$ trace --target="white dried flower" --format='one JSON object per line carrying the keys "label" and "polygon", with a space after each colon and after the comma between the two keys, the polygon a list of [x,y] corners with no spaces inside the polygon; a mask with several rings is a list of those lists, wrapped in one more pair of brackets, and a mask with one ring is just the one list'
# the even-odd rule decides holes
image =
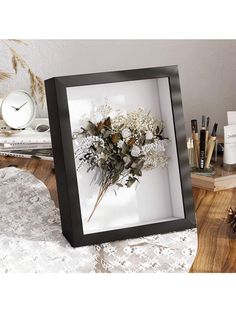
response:
{"label": "white dried flower", "polygon": [[144,169],[153,169],[157,167],[163,167],[167,165],[168,159],[167,155],[166,154],[166,148],[169,142],[169,140],[155,140],[155,142],[150,144],[145,144],[142,148],[145,158]]}
{"label": "white dried flower", "polygon": [[96,107],[92,110],[89,117],[87,117],[87,121],[88,119],[94,123],[97,123],[103,120],[109,116],[112,111],[112,107],[106,103],[106,104]]}
{"label": "white dried flower", "polygon": [[138,157],[140,155],[140,151],[141,152],[139,147],[135,145],[132,147],[131,154],[133,157]]}
{"label": "white dried flower", "polygon": [[153,139],[153,134],[149,129],[146,133],[146,140],[150,140]]}
{"label": "white dried flower", "polygon": [[95,152],[94,154],[94,150],[91,151],[91,147],[93,146],[91,145],[104,147],[104,140],[96,136],[80,137],[77,137],[73,142],[75,154],[75,158],[77,162],[77,168],[79,168],[84,164],[83,159],[88,152],[91,152],[93,153],[93,157],[96,159],[100,158],[99,157]]}
{"label": "white dried flower", "polygon": [[126,165],[127,164],[131,161],[131,159],[129,156],[125,156],[123,159]]}
{"label": "white dried flower", "polygon": [[73,132],[72,137],[73,140],[77,139],[77,138],[79,135],[79,133],[75,132]]}
{"label": "white dried flower", "polygon": [[99,156],[101,159],[106,159],[107,156],[102,152],[101,152]]}
{"label": "white dried flower", "polygon": [[124,141],[120,140],[119,140],[117,144],[118,148],[122,148],[124,143]]}
{"label": "white dried flower", "polygon": [[118,113],[112,120],[112,128],[115,130],[119,131],[121,127],[121,124],[124,128],[128,128],[138,133],[141,132],[147,132],[148,130],[154,133],[154,131],[155,133],[157,128],[162,129],[164,126],[162,121],[151,116],[148,112],[148,115],[142,107],[137,110],[126,114],[122,113]]}
{"label": "white dried flower", "polygon": [[127,138],[131,136],[131,132],[129,128],[126,128],[122,130],[122,136],[123,138]]}

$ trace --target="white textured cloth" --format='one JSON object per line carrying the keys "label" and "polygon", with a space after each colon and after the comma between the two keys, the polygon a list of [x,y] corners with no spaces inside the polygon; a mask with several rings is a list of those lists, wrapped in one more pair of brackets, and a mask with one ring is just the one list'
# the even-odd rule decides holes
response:
{"label": "white textured cloth", "polygon": [[67,272],[157,272],[187,272],[191,266],[197,250],[197,240],[196,229],[151,236],[134,239],[78,248],[72,248],[62,235],[61,231],[59,211],[55,206],[45,185],[30,173],[13,167],[0,169],[0,272],[34,273]]}

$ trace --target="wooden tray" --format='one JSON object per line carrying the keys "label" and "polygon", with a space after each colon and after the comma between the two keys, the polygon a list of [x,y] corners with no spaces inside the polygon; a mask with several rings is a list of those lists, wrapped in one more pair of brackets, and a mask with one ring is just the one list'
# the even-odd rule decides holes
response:
{"label": "wooden tray", "polygon": [[236,171],[232,172],[223,171],[222,162],[221,160],[216,166],[216,173],[214,176],[210,177],[205,176],[192,173],[191,176],[192,182],[192,186],[212,191],[219,191],[234,188],[236,188]]}

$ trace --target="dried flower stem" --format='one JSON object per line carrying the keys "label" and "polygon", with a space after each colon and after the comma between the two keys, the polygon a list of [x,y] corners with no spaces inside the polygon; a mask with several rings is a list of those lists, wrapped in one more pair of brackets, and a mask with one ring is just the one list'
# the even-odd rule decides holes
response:
{"label": "dried flower stem", "polygon": [[102,199],[110,185],[111,184],[107,184],[105,185],[100,187],[99,193],[95,204],[93,209],[87,221],[88,222],[89,222],[93,215],[96,209],[100,203]]}

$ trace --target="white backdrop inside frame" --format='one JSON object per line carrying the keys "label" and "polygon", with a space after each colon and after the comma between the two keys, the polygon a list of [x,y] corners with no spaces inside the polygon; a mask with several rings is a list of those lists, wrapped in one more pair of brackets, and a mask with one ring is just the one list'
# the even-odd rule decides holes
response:
{"label": "white backdrop inside frame", "polygon": [[123,110],[128,112],[136,110],[141,106],[148,112],[150,110],[152,115],[161,119],[165,122],[165,136],[169,137],[168,153],[169,159],[167,168],[159,168],[143,172],[139,185],[134,184],[131,188],[116,188],[116,195],[112,187],[108,190],[97,208],[91,220],[87,222],[97,198],[99,186],[91,183],[94,172],[87,173],[87,165],[77,171],[77,176],[84,235],[86,234],[147,224],[176,219],[184,218],[184,213],[178,162],[176,147],[176,143],[172,113],[168,80],[166,77],[160,79],[138,80],[134,81],[73,87],[67,88],[68,104],[69,108],[71,128],[72,132],[77,131],[81,126],[81,118],[86,114],[92,119],[96,119],[93,114],[96,108],[108,102],[113,108]]}

